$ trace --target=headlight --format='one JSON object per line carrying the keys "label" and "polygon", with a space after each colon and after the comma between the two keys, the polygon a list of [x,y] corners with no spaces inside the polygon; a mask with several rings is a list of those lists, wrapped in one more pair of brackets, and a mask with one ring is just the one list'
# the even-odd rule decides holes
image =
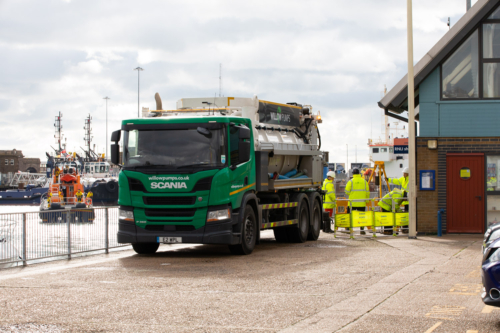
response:
{"label": "headlight", "polygon": [[486,260],[490,262],[490,263],[495,262],[499,262],[500,260],[500,252],[497,247],[493,249],[491,249]]}
{"label": "headlight", "polygon": [[120,220],[124,220],[134,222],[134,216],[133,211],[119,209],[119,218]]}
{"label": "headlight", "polygon": [[214,211],[209,211],[208,214],[207,218],[207,222],[210,222],[222,220],[229,219],[231,215],[230,214],[230,210],[229,208],[227,209],[220,210]]}

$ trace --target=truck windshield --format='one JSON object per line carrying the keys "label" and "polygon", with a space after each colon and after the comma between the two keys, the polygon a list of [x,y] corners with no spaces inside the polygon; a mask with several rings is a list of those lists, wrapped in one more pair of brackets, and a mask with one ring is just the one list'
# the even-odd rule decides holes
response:
{"label": "truck windshield", "polygon": [[214,168],[219,168],[226,165],[225,141],[224,129],[211,129],[199,128],[197,129],[192,129],[142,130],[132,130],[124,132],[124,168],[155,168],[164,167],[165,169]]}

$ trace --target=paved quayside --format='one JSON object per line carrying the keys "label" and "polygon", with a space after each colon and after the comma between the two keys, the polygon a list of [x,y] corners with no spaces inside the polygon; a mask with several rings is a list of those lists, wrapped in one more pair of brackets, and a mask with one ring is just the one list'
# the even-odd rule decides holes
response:
{"label": "paved quayside", "polygon": [[500,332],[500,309],[485,307],[480,298],[481,236],[456,235],[441,237],[420,237],[416,240],[388,237],[347,239],[344,235],[336,239],[330,234],[321,234],[319,241],[300,244],[280,244],[275,242],[272,233],[268,231],[263,233],[262,243],[251,256],[232,256],[225,246],[160,246],[160,252],[153,256],[137,256],[133,250],[11,269],[0,270],[0,332],[38,331],[183,332],[441,332]]}

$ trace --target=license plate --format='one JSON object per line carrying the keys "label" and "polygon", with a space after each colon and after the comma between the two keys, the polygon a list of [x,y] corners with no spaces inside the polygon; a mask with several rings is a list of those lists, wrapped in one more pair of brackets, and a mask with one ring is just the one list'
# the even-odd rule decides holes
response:
{"label": "license plate", "polygon": [[169,244],[182,243],[182,237],[157,237],[157,241],[158,243]]}

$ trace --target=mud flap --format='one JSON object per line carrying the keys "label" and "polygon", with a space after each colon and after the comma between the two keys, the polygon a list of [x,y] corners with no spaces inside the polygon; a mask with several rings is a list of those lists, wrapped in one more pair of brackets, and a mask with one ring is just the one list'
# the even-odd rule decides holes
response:
{"label": "mud flap", "polygon": [[324,232],[330,233],[332,232],[331,225],[331,220],[328,212],[323,212],[323,224],[322,228]]}

